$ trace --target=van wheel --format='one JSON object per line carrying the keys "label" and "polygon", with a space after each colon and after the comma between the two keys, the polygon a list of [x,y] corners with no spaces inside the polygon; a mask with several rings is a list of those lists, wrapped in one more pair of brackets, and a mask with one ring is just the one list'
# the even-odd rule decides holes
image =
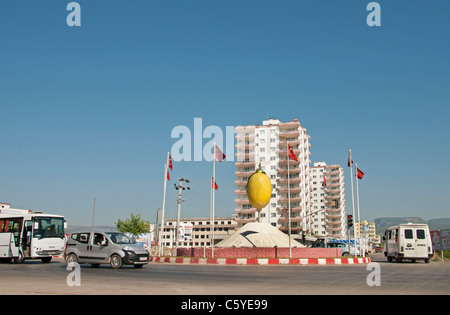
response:
{"label": "van wheel", "polygon": [[66,258],[66,261],[67,265],[79,264],[78,263],[78,257],[74,254],[73,253],[69,254]]}
{"label": "van wheel", "polygon": [[52,259],[52,257],[44,257],[46,258],[41,258],[42,263],[49,263]]}
{"label": "van wheel", "polygon": [[120,256],[116,254],[114,255],[112,255],[110,259],[110,264],[112,269],[118,269],[122,267],[122,260]]}

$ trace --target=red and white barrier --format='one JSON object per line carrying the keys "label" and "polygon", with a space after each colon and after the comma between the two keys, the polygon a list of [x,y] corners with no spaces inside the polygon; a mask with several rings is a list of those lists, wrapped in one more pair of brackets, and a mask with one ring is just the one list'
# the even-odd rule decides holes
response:
{"label": "red and white barrier", "polygon": [[191,264],[204,265],[337,265],[360,264],[370,263],[371,262],[370,258],[307,258],[303,259],[299,258],[279,258],[281,259],[275,258],[189,258],[167,257],[150,257],[150,262],[159,263]]}

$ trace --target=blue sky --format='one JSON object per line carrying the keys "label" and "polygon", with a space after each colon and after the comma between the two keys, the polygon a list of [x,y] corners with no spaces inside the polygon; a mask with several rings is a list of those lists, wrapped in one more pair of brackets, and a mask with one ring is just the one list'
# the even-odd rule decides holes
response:
{"label": "blue sky", "polygon": [[[298,118],[311,136],[311,160],[346,165],[348,148],[352,149],[354,159],[366,175],[359,185],[362,219],[370,219],[383,216],[417,216],[427,219],[449,216],[449,147],[450,53],[449,1],[380,1],[382,27],[368,27],[366,23],[368,1],[264,1],[242,0],[215,1],[207,0],[177,1],[80,1],[82,27],[67,27],[67,1],[42,0],[38,1],[7,0],[0,3],[0,29],[2,44],[0,51],[0,202],[9,202],[15,207],[64,214],[70,224],[91,224],[93,201],[96,197],[96,223],[109,225],[137,210],[154,223],[157,208],[162,206],[162,176],[166,153],[177,140],[169,137],[174,126],[185,125],[193,129],[194,117],[202,117],[204,127],[215,125],[222,127],[261,123],[268,116],[286,121]],[[175,162],[171,176],[190,178],[192,190],[184,193],[186,201],[182,206],[182,217],[209,217],[209,181],[212,165],[206,162]],[[216,215],[229,216],[234,213],[234,163],[224,162],[217,165]],[[177,216],[173,179],[168,186],[166,218]],[[347,210],[351,211],[349,174],[346,166]]]}

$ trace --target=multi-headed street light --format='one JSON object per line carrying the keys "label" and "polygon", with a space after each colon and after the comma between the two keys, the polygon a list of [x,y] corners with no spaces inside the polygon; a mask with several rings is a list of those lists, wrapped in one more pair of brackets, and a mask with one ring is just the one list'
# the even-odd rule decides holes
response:
{"label": "multi-headed street light", "polygon": [[185,199],[182,199],[182,191],[186,189],[190,191],[190,186],[183,185],[183,181],[184,182],[189,184],[191,182],[187,179],[181,178],[177,178],[179,181],[179,186],[174,183],[174,187],[177,191],[178,189],[177,200],[177,217],[176,232],[175,251],[175,255],[177,255],[178,244],[179,242],[179,235],[180,217],[180,213],[181,203],[185,201]]}

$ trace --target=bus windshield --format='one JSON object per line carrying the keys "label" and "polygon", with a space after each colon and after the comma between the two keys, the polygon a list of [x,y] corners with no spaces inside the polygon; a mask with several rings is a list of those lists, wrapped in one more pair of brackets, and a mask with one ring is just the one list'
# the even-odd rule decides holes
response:
{"label": "bus windshield", "polygon": [[37,227],[34,228],[33,237],[41,239],[44,238],[64,238],[64,219],[56,217],[35,217],[35,225],[37,222]]}
{"label": "bus windshield", "polygon": [[118,232],[107,232],[106,235],[110,238],[113,243],[118,244],[135,244],[135,242],[130,238],[126,235],[122,233]]}

